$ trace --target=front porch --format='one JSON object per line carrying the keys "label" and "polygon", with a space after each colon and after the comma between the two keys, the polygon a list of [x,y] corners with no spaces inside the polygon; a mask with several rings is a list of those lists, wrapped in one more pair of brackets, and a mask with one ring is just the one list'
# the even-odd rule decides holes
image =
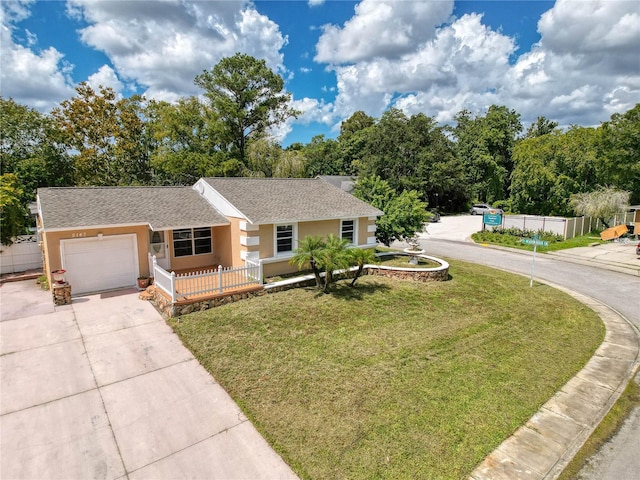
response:
{"label": "front porch", "polygon": [[168,271],[159,266],[154,257],[152,271],[155,289],[163,295],[173,304],[182,305],[215,299],[263,289],[263,272],[261,263],[247,262],[246,267],[224,267],[223,265]]}

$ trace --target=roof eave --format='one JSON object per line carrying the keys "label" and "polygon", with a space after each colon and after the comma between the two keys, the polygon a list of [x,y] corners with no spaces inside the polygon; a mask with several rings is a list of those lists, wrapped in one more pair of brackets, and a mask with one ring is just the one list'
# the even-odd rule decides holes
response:
{"label": "roof eave", "polygon": [[44,226],[43,227],[44,232],[59,232],[80,230],[87,229],[109,229],[114,228],[146,226],[150,228],[149,223],[145,222],[138,222],[140,223],[117,224],[112,224],[104,225],[106,224],[96,225],[83,225],[75,226],[59,227],[51,228]]}
{"label": "roof eave", "polygon": [[288,219],[267,219],[250,223],[254,225],[265,225],[274,224],[291,223],[314,222],[333,220],[339,220],[369,217],[376,217],[384,215],[384,212],[380,211],[380,213],[376,214],[375,213],[363,214],[334,216],[320,217],[310,218]]}
{"label": "roof eave", "polygon": [[150,224],[149,226],[152,231],[169,230],[173,230],[191,228],[216,227],[229,226],[231,222],[225,221],[227,222],[209,223],[194,224],[180,225],[162,225],[155,227]]}

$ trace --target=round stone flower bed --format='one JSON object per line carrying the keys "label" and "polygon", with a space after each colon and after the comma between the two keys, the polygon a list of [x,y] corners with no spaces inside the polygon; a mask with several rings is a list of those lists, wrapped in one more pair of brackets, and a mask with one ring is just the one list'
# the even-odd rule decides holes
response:
{"label": "round stone flower bed", "polygon": [[[409,263],[410,255],[404,252],[378,252],[377,256],[383,263],[385,258],[398,258],[407,257],[406,266],[398,266],[402,262],[393,262],[393,265],[386,265],[382,263],[379,265],[367,265],[366,274],[425,282],[432,281],[446,281],[449,276],[449,264],[444,260],[423,254],[417,255],[418,263],[416,266]],[[420,265],[426,260],[427,266]]]}

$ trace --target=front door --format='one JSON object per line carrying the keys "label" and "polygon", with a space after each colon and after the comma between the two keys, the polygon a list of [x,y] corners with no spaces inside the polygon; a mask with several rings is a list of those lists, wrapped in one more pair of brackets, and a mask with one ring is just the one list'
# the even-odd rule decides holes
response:
{"label": "front door", "polygon": [[164,231],[150,231],[150,237],[149,252],[151,256],[155,256],[158,265],[165,270],[170,270],[170,260],[168,240],[168,233]]}

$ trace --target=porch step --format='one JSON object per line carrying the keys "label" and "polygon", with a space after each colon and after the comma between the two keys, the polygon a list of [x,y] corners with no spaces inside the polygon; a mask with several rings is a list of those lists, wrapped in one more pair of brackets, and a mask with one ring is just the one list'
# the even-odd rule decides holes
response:
{"label": "porch step", "polygon": [[147,301],[152,300],[154,297],[155,290],[155,286],[151,285],[152,286],[149,286],[139,294],[139,299]]}

